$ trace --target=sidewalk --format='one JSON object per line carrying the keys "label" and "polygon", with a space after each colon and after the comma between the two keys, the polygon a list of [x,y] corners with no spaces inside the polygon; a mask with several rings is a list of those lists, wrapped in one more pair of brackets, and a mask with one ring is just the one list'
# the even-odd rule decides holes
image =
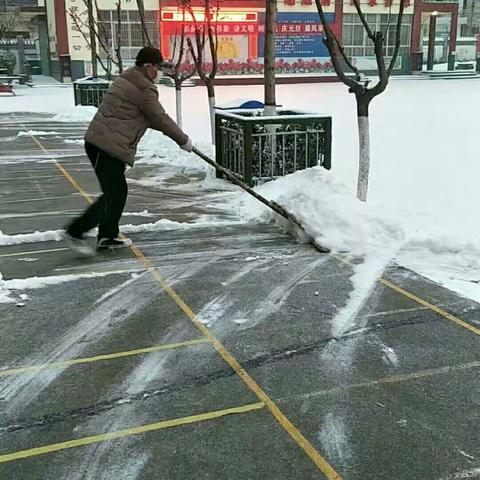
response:
{"label": "sidewalk", "polygon": [[[8,245],[0,248],[0,270],[14,303],[0,303],[0,478],[10,480],[149,479],[282,480],[286,479],[403,480],[444,480],[479,477],[480,453],[478,438],[480,362],[478,304],[461,298],[412,272],[389,266],[359,312],[362,327],[333,339],[330,324],[349,299],[353,258],[321,254],[308,245],[300,245],[272,225],[240,225],[234,213],[213,208],[205,191],[194,188],[196,178],[186,174],[170,177],[160,165],[140,165],[128,172],[130,193],[122,224],[137,225],[140,232],[128,232],[137,247],[130,251],[107,253],[85,260],[76,259],[61,242],[50,240]],[[31,239],[34,231],[55,231],[86,206],[86,198],[98,193],[96,181],[80,144],[63,142],[81,138],[84,124],[56,124],[46,117],[22,118],[12,125],[11,115],[0,118],[0,229],[10,240]],[[149,230],[145,225],[164,218],[176,223],[171,230]],[[15,137],[19,130],[56,131],[53,135]],[[167,178],[162,185],[152,186],[143,180],[153,174]],[[188,227],[184,224],[215,218],[217,226]],[[146,209],[153,217],[140,216]]]}

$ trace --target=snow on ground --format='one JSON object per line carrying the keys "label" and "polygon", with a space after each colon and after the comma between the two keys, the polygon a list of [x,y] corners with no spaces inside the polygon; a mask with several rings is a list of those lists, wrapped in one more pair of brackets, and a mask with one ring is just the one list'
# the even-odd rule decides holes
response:
{"label": "snow on ground", "polygon": [[30,130],[28,131],[22,131],[18,132],[17,137],[30,136],[38,136],[42,135],[43,136],[48,136],[48,135],[52,136],[59,135],[59,133],[54,131],[40,131]]}
{"label": "snow on ground", "polygon": [[[288,207],[305,222],[308,232],[335,251],[345,251],[366,257],[365,272],[358,272],[364,286],[380,274],[383,266],[391,259],[480,302],[480,228],[476,213],[480,200],[480,191],[477,185],[480,172],[478,157],[480,142],[477,132],[477,116],[480,105],[480,92],[478,80],[429,81],[392,79],[387,92],[373,102],[371,110],[372,162],[368,203],[364,205],[355,199],[358,142],[354,99],[341,84],[281,85],[277,87],[277,101],[284,106],[333,116],[333,167],[331,173],[320,169],[299,173],[259,187],[259,191]],[[6,111],[52,111],[52,105],[59,121],[89,120],[95,111],[90,108],[71,108],[73,101],[71,88],[23,88],[18,97],[1,98]],[[208,168],[194,156],[181,152],[175,144],[156,132],[151,132],[144,139],[139,149],[139,163],[154,164],[158,162],[178,172],[209,172]],[[184,129],[206,153],[213,154],[209,141],[208,106],[206,90],[202,87],[183,89]],[[222,201],[239,210],[245,220],[270,219],[270,213],[243,194],[229,191],[212,196],[212,201]],[[216,88],[218,103],[227,103],[239,98],[263,99],[263,86],[232,86]],[[174,89],[160,86],[160,98],[168,112],[174,113]],[[221,184],[209,173],[203,183],[194,182],[188,188],[206,187]],[[350,306],[351,316],[361,305],[361,301],[353,295]],[[162,184],[164,176],[135,180]],[[343,321],[338,319],[339,329]]]}

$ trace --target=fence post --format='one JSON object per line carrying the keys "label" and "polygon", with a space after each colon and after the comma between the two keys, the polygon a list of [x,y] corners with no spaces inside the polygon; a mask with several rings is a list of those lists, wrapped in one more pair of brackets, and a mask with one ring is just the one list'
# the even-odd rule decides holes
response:
{"label": "fence post", "polygon": [[252,123],[248,121],[244,121],[243,131],[244,133],[244,151],[242,152],[244,156],[244,181],[248,186],[253,186],[252,173],[253,137],[252,139]]}
{"label": "fence post", "polygon": [[333,118],[329,117],[324,120],[325,130],[325,144],[324,148],[325,150],[323,166],[326,169],[331,170],[331,154],[332,132],[332,119]]}
{"label": "fence post", "polygon": [[[225,167],[223,160],[223,136],[221,127],[222,125],[222,120],[220,114],[217,112],[215,112],[215,159],[218,164]],[[223,178],[223,175],[216,170],[216,178]]]}

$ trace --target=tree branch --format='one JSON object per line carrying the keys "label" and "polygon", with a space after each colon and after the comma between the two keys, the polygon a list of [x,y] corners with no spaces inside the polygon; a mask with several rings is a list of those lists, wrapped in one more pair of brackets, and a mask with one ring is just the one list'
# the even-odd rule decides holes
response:
{"label": "tree branch", "polygon": [[366,31],[369,38],[374,42],[375,40],[375,35],[371,28],[370,27],[366,19],[365,15],[362,11],[360,5],[359,0],[353,0],[356,9],[362,23]]}
{"label": "tree branch", "polygon": [[[152,46],[152,44],[148,34],[148,31],[146,25],[145,14],[145,10],[143,0],[137,0],[137,6],[139,13],[140,17],[143,36],[144,40],[144,46]],[[146,42],[147,45],[145,45]]]}
{"label": "tree branch", "polygon": [[336,35],[331,29],[330,32],[341,55],[347,65],[352,71],[355,75],[355,78],[359,83],[361,78],[360,73],[357,67],[355,67],[351,61],[350,61],[345,53],[344,47],[341,44]]}
{"label": "tree branch", "polygon": [[397,21],[396,40],[394,52],[389,66],[387,72],[389,78],[395,66],[396,61],[398,57],[399,52],[401,43],[401,33],[402,23],[405,5],[405,0],[400,0],[400,4],[398,16]]}
{"label": "tree branch", "polygon": [[[85,25],[76,12],[72,12],[71,9],[68,13],[75,25],[78,31],[80,32],[84,39],[86,43],[88,48],[91,49],[91,45],[89,36],[83,31],[82,26],[83,25]],[[95,53],[96,59],[100,64],[104,71],[108,74],[109,74],[109,70],[108,69],[101,58],[98,54],[99,53]]]}
{"label": "tree branch", "polygon": [[336,44],[341,43],[335,37],[329,26],[323,7],[320,0],[315,0],[317,8],[326,37],[323,41],[329,52],[335,72],[341,81],[353,91],[356,91],[364,88],[361,84],[346,75],[342,68],[337,55],[336,48]]}
{"label": "tree branch", "polygon": [[377,65],[378,72],[379,76],[379,81],[370,91],[370,99],[378,95],[384,91],[388,84],[388,79],[389,77],[385,66],[385,62],[383,48],[384,41],[382,32],[376,32],[374,44],[374,48]]}

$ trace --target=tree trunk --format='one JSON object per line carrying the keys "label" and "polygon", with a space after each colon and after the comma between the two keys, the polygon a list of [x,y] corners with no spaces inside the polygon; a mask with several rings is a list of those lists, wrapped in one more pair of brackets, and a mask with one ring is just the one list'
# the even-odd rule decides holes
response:
{"label": "tree trunk", "polygon": [[356,94],[357,105],[357,109],[359,140],[359,164],[357,188],[357,198],[360,200],[365,202],[367,199],[369,178],[370,158],[370,146],[369,123],[369,106],[371,98],[364,94]]}
{"label": "tree trunk", "polygon": [[117,23],[116,36],[115,43],[116,43],[115,50],[117,59],[118,71],[120,75],[123,71],[123,63],[121,51],[122,26],[121,15],[122,10],[121,9],[121,4],[119,0],[116,7],[117,11]]}
{"label": "tree trunk", "polygon": [[176,121],[179,127],[182,128],[182,89],[181,84],[176,84],[175,86],[176,98]]}
{"label": "tree trunk", "polygon": [[97,51],[95,31],[95,25],[93,7],[93,0],[87,0],[88,24],[89,28],[90,42],[91,52],[92,70],[92,74],[94,78],[98,78],[97,57]]}
{"label": "tree trunk", "polygon": [[[265,95],[264,101],[265,107],[265,115],[269,111],[268,115],[272,115],[272,109],[274,110],[276,105],[275,78],[275,37],[276,27],[277,5],[276,0],[266,0],[265,29],[264,67],[264,83],[265,87],[264,91]],[[273,110],[273,116],[275,113]]]}
{"label": "tree trunk", "polygon": [[209,105],[210,114],[211,134],[212,144],[215,145],[215,108],[214,110],[215,102],[215,93],[213,84],[214,83],[209,81],[207,84],[207,88]]}
{"label": "tree trunk", "polygon": [[359,141],[359,169],[358,173],[357,196],[358,199],[364,202],[367,200],[369,176],[370,158],[370,149],[369,126],[369,116],[359,116],[358,119]]}

